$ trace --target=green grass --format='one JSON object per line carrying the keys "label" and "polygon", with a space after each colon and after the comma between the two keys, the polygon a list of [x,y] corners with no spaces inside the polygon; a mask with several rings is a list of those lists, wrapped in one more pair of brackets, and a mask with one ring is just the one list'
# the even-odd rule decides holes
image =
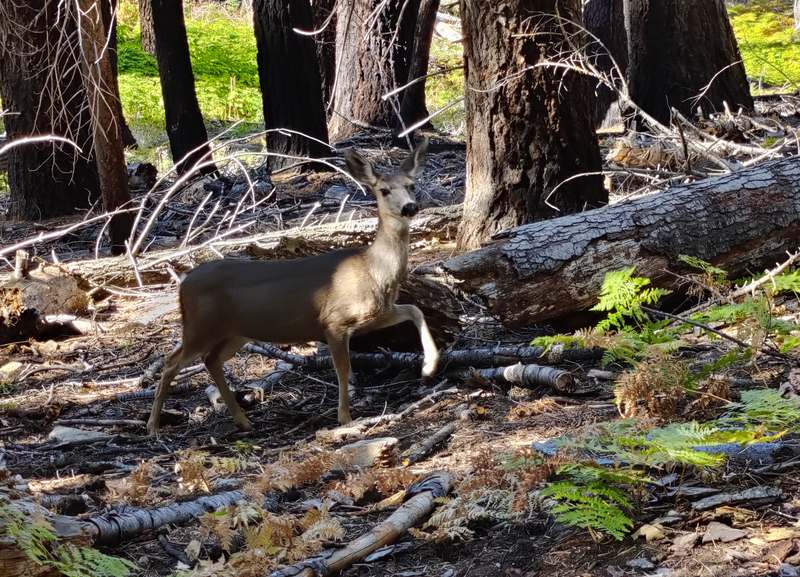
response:
{"label": "green grass", "polygon": [[[196,91],[202,114],[210,126],[242,120],[258,124],[264,122],[256,61],[257,50],[250,17],[243,12],[227,10],[217,4],[195,4],[187,2],[185,6],[185,18]],[[137,3],[133,0],[123,0],[120,4],[117,30],[120,90],[124,114],[141,147],[147,149],[167,143],[163,103],[155,59],[141,50]]]}
{"label": "green grass", "polygon": [[752,0],[745,6],[734,6],[729,8],[730,19],[737,39],[748,77],[762,81],[773,86],[797,89],[800,84],[800,42],[792,42],[792,33],[794,22],[792,15],[792,0]]}

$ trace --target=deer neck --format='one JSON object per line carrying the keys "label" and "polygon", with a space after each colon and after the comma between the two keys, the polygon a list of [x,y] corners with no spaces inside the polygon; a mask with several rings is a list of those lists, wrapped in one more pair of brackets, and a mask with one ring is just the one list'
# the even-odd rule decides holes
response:
{"label": "deer neck", "polygon": [[407,219],[378,214],[378,227],[375,240],[368,248],[365,255],[373,275],[378,283],[385,288],[396,288],[406,271],[409,253],[409,225]]}

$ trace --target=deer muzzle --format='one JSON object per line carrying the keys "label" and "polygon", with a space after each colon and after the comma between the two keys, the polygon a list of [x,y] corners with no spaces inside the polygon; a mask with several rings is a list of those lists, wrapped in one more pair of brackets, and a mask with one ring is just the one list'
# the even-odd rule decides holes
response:
{"label": "deer muzzle", "polygon": [[408,203],[402,207],[401,212],[402,217],[413,217],[418,213],[420,209],[418,204],[414,203]]}

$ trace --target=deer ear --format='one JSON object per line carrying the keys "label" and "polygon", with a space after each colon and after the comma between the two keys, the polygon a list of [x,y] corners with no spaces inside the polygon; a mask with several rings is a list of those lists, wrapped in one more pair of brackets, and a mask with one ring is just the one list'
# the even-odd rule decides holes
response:
{"label": "deer ear", "polygon": [[423,171],[425,166],[427,149],[429,140],[425,138],[406,158],[400,166],[400,171],[411,177],[415,177]]}
{"label": "deer ear", "polygon": [[350,175],[358,182],[371,188],[377,183],[378,179],[375,171],[371,163],[365,159],[352,149],[345,152],[345,161]]}

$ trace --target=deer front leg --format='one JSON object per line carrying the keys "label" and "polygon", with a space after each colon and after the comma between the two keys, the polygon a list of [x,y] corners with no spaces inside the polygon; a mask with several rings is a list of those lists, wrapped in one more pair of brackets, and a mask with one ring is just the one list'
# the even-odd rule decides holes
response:
{"label": "deer front leg", "polygon": [[351,365],[350,366],[349,347],[350,333],[346,331],[343,335],[326,330],[325,335],[331,354],[334,366],[336,371],[339,388],[338,419],[339,423],[343,425],[352,422],[349,406],[349,380]]}
{"label": "deer front leg", "polygon": [[423,313],[417,306],[408,304],[398,305],[396,304],[387,316],[378,324],[369,328],[374,329],[395,325],[410,319],[413,322],[419,333],[424,353],[424,357],[422,369],[422,375],[426,377],[432,376],[436,371],[439,360],[439,353],[435,343],[430,332]]}
{"label": "deer front leg", "polygon": [[209,353],[203,359],[205,365],[216,385],[237,427],[241,430],[250,430],[252,426],[239,405],[225,378],[223,366],[248,340],[240,338],[231,338],[220,343]]}
{"label": "deer front leg", "polygon": [[163,371],[162,376],[156,389],[155,397],[151,413],[146,426],[149,436],[158,436],[160,416],[170,385],[177,375],[179,371],[189,365],[190,361],[183,355],[184,347],[180,346],[166,358]]}

